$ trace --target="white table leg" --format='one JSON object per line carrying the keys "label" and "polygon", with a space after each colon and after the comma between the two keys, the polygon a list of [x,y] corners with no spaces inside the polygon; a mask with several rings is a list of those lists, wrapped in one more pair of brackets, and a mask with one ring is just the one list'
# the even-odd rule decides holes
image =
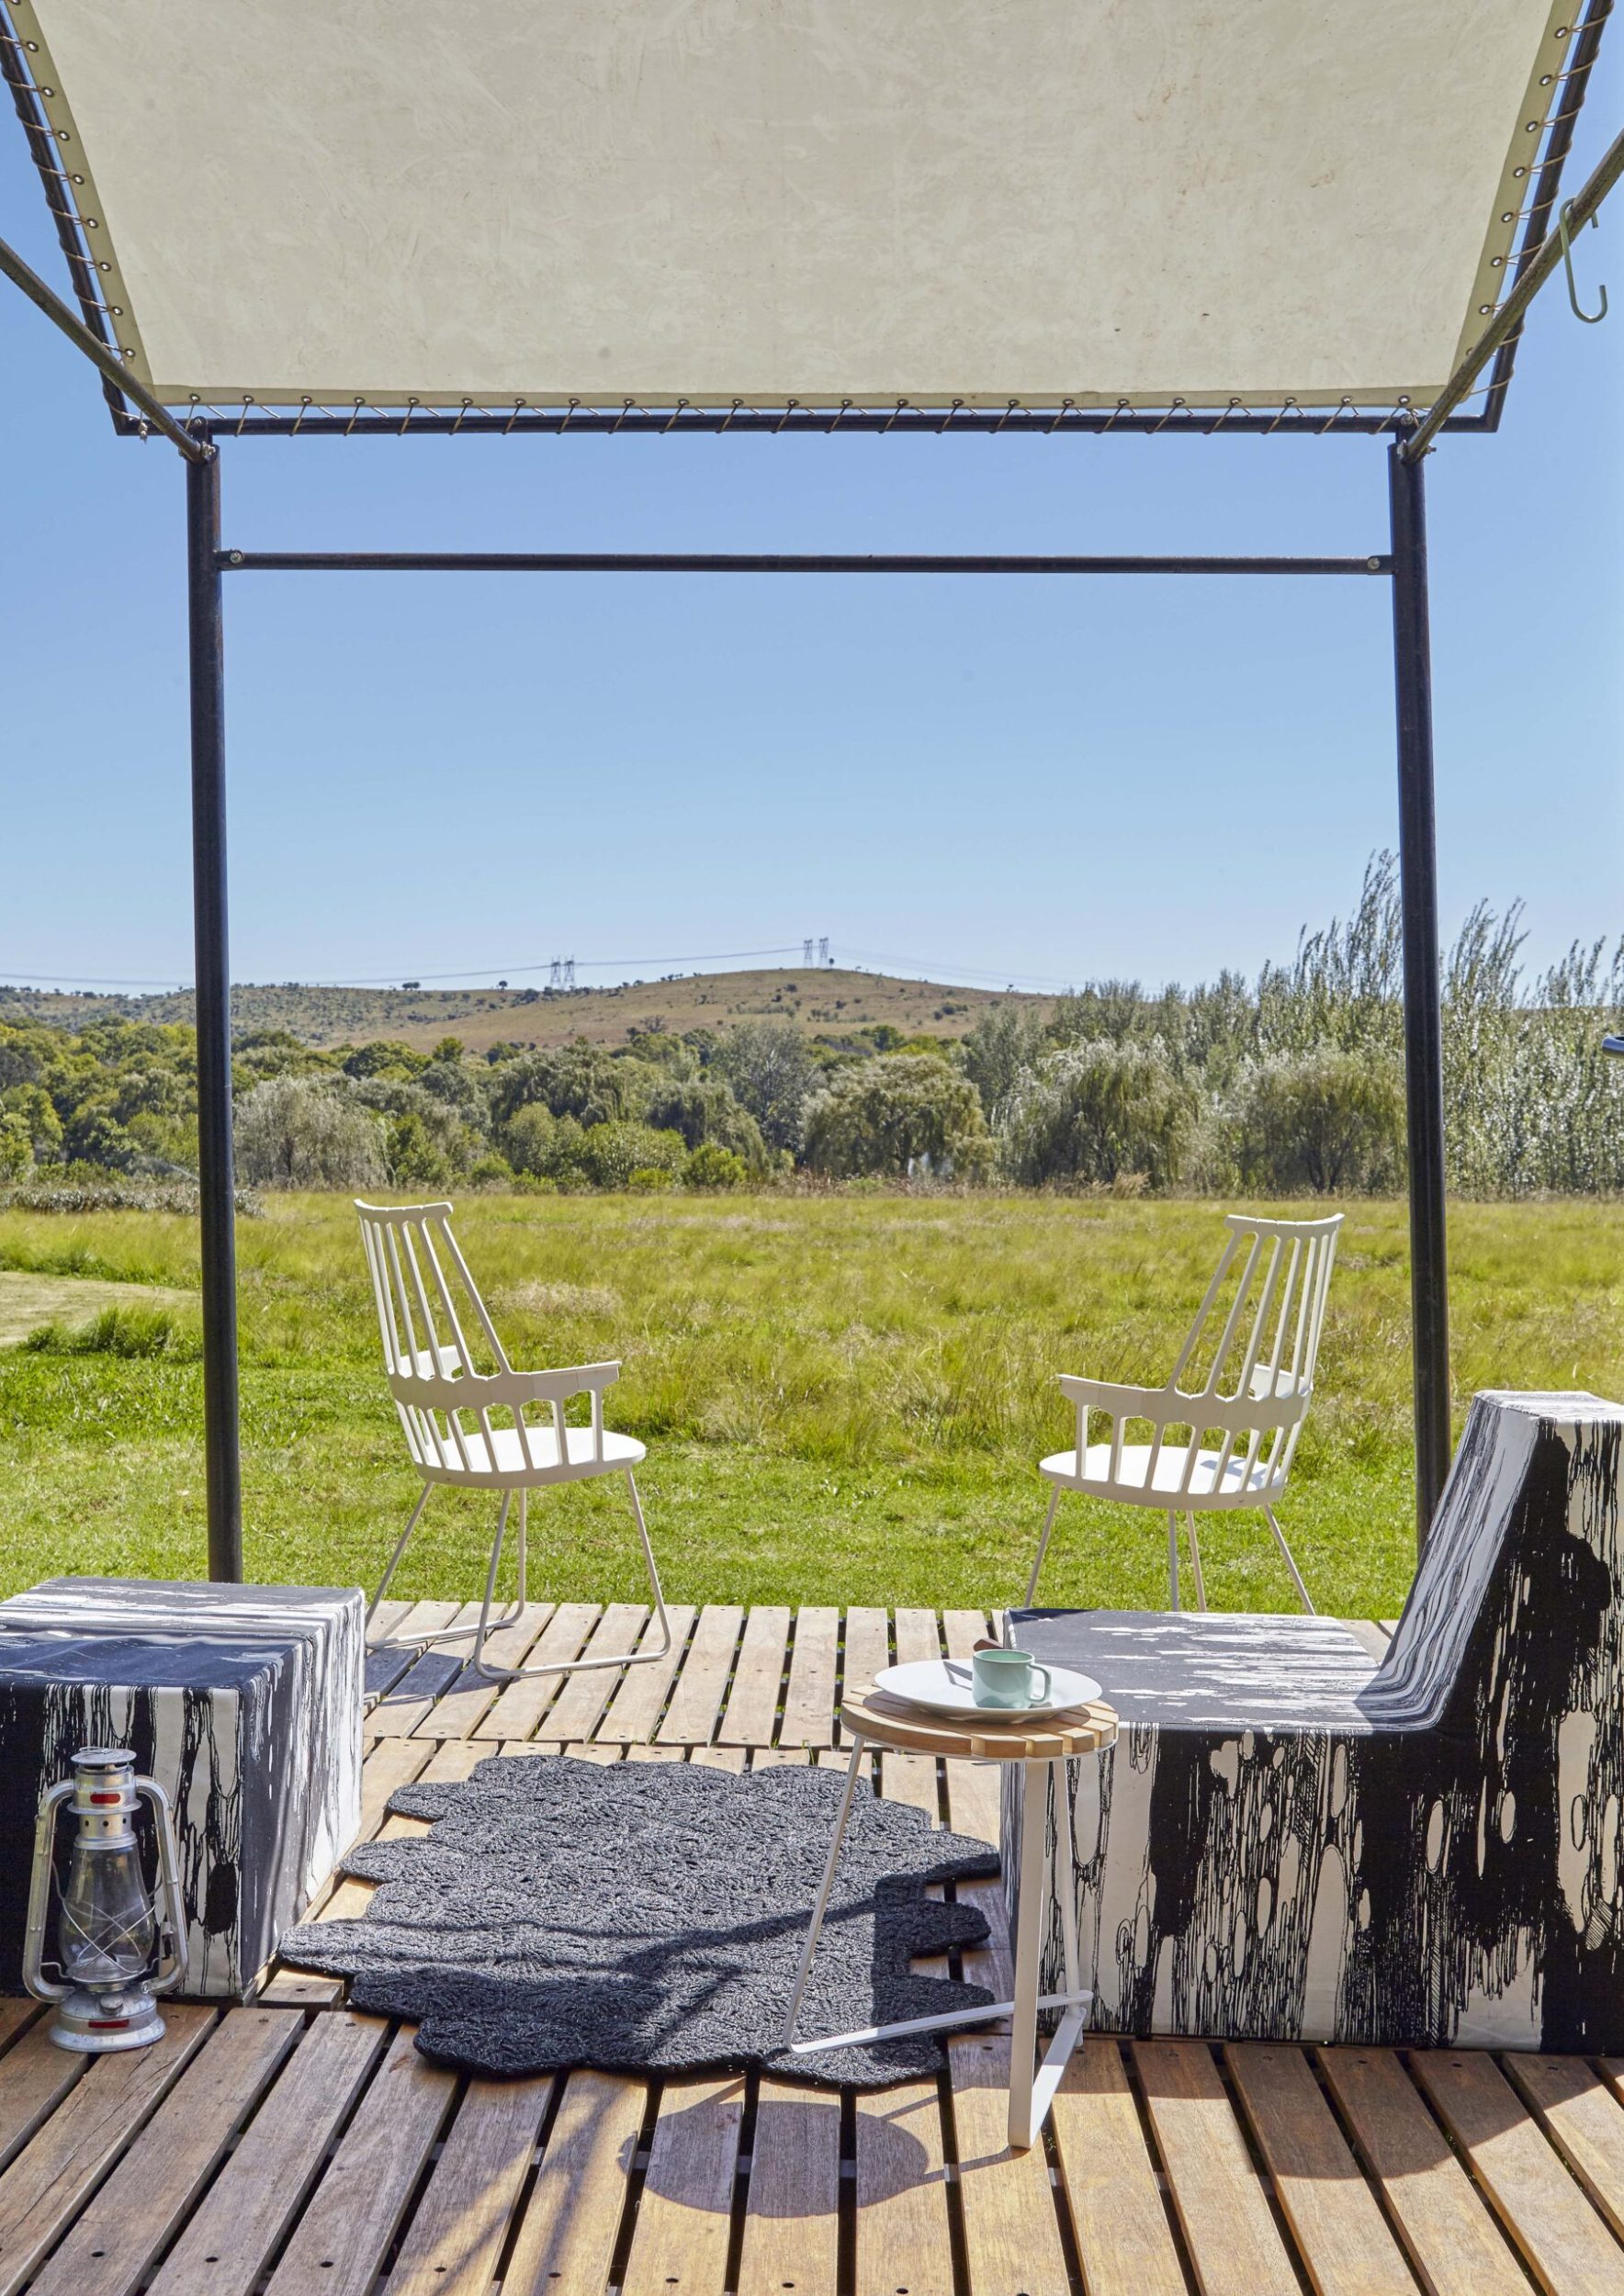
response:
{"label": "white table leg", "polygon": [[785,2022],[784,2046],[794,2045],[795,2022],[810,1971],[815,1948],[832,1888],[866,1741],[854,1733],[849,1768],[825,1872],[814,1911]]}
{"label": "white table leg", "polygon": [[1028,2149],[1034,2140],[1034,2065],[1043,1911],[1050,1874],[1044,1788],[1048,1764],[1029,1760],[1021,1763],[1021,1840],[1018,1892],[1008,2140],[1012,2149]]}

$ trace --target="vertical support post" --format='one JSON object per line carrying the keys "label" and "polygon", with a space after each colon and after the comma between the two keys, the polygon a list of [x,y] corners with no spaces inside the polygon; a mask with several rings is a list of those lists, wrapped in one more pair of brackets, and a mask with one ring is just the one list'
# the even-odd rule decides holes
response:
{"label": "vertical support post", "polygon": [[1396,704],[1415,1458],[1415,1495],[1418,1547],[1423,1550],[1450,1464],[1450,1422],[1441,1008],[1424,458],[1406,459],[1401,440],[1390,450],[1389,473]]}
{"label": "vertical support post", "polygon": [[241,1581],[243,1576],[240,1465],[225,785],[222,584],[217,562],[220,531],[220,468],[218,452],[186,466],[187,577],[201,1266],[209,1574],[212,1581]]}

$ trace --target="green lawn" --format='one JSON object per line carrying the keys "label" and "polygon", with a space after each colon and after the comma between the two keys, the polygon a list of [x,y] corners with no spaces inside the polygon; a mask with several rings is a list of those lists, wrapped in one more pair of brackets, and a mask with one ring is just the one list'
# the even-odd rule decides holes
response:
{"label": "green lawn", "polygon": [[[671,1594],[677,1599],[974,1605],[1018,1594],[1043,1508],[1034,1461],[1071,1434],[1054,1375],[1063,1370],[1161,1378],[1215,1258],[1221,1218],[1210,1202],[771,1196],[739,1199],[470,1199],[459,1232],[519,1364],[623,1359],[610,1419],[648,1443],[644,1497]],[[325,1582],[374,1580],[417,1489],[387,1396],[354,1216],[342,1199],[285,1197],[240,1227],[245,1514],[251,1577]],[[167,1355],[0,1351],[0,1579],[6,1592],[61,1570],[199,1576],[205,1565],[200,1373],[184,1315]],[[1282,1519],[1319,1606],[1349,1615],[1389,1615],[1403,1600],[1413,1559],[1405,1224],[1401,1204],[1349,1206],[1312,1414]],[[1454,1208],[1452,1283],[1457,1409],[1480,1386],[1620,1388],[1624,1349],[1624,1205],[1562,1202]],[[196,1231],[180,1218],[122,1212],[72,1218],[0,1212],[0,1269],[195,1288]],[[532,1593],[555,1597],[636,1597],[641,1582],[621,1489],[608,1485],[541,1493],[532,1510]],[[1066,1502],[1043,1590],[1046,1600],[1141,1606],[1167,1600],[1160,1517]],[[477,1591],[494,1503],[435,1496],[400,1592],[461,1596]],[[1291,1590],[1261,1519],[1241,1515],[1203,1527],[1210,1602],[1230,1608],[1291,1608]]]}

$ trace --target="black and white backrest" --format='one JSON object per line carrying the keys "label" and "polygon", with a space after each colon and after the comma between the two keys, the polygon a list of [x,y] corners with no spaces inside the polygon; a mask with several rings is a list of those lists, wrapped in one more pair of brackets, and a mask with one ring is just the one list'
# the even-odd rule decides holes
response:
{"label": "black and white backrest", "polygon": [[[1080,1864],[1078,1916],[1101,2026],[1138,2032],[1594,2050],[1624,2048],[1624,1874],[1618,1838],[1624,1789],[1624,1560],[1619,1543],[1618,1469],[1624,1410],[1585,1393],[1478,1395],[1399,1630],[1379,1664],[1350,1630],[1313,1618],[1105,1613],[1015,1613],[1016,1640],[1100,1678],[1124,1723],[1114,1752],[1070,1769]],[[1018,1815],[1005,1811],[1005,1873],[1014,1872]]]}

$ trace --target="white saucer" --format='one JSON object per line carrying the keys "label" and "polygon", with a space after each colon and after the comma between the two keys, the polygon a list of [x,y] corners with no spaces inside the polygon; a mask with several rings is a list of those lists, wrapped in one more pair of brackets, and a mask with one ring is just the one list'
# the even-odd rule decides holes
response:
{"label": "white saucer", "polygon": [[927,1660],[889,1667],[874,1677],[877,1690],[917,1706],[957,1717],[973,1716],[981,1720],[1019,1721],[1063,1714],[1101,1695],[1101,1685],[1090,1677],[1058,1667],[1051,1669],[1051,1695],[1040,1704],[1021,1707],[985,1705],[975,1700],[973,1672],[968,1661]]}

